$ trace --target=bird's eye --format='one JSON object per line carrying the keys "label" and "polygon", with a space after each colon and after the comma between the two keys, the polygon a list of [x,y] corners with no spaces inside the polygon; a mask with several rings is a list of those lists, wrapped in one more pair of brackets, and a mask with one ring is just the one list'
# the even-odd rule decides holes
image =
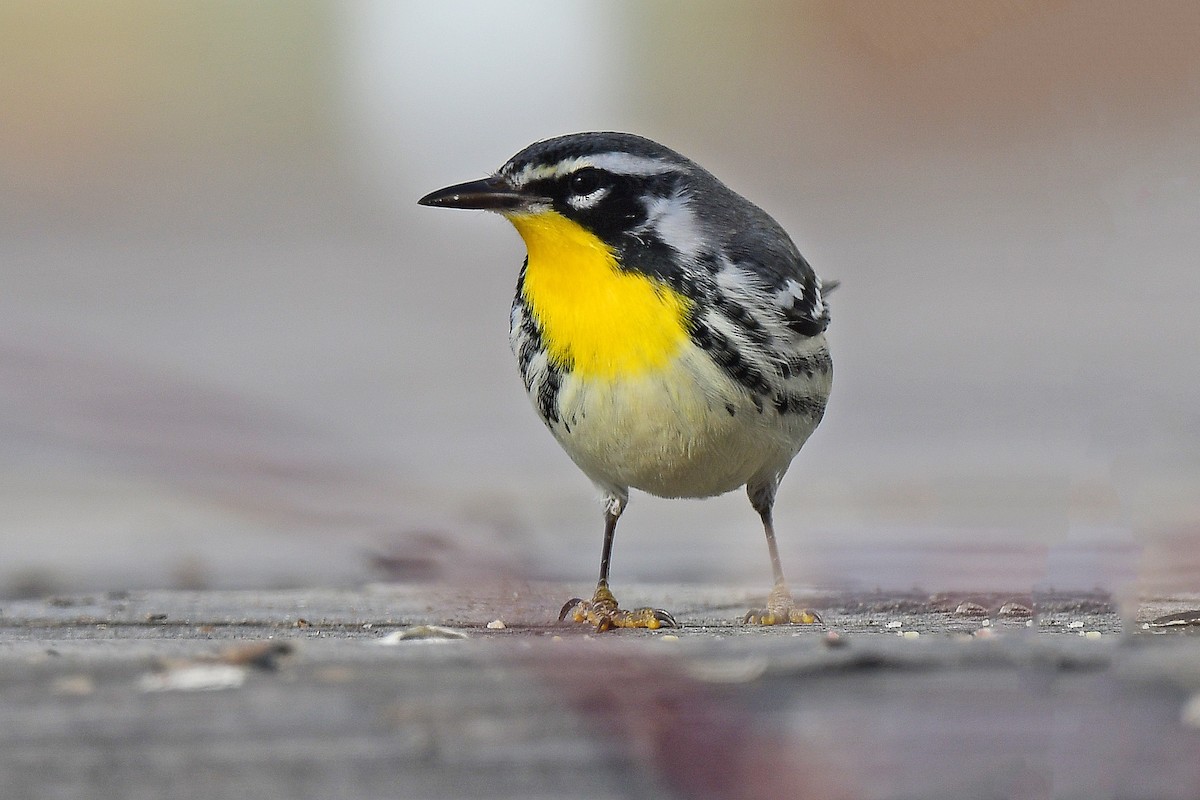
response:
{"label": "bird's eye", "polygon": [[605,185],[605,176],[602,170],[590,167],[584,167],[574,172],[569,179],[569,186],[572,193],[578,196],[585,196],[593,193]]}

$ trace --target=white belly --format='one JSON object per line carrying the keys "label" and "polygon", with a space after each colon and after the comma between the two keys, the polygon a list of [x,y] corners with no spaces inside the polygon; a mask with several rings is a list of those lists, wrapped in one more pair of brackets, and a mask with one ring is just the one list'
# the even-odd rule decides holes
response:
{"label": "white belly", "polygon": [[[621,379],[617,384],[583,379],[569,374],[564,376],[559,395],[560,421],[550,428],[573,460],[591,479],[604,489],[636,488],[662,497],[707,497],[731,491],[756,478],[780,477],[820,419],[797,413],[780,413],[769,405],[757,404],[698,349],[689,345],[667,370],[654,374]],[[830,382],[821,377],[812,394],[827,397]]]}

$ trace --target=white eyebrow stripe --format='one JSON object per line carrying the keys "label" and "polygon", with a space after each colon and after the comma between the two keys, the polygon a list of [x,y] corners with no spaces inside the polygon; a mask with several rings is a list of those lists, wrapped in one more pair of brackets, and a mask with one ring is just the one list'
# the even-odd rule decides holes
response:
{"label": "white eyebrow stripe", "polygon": [[566,175],[585,167],[593,167],[621,175],[646,176],[659,174],[678,169],[678,166],[662,160],[616,152],[610,152],[565,159],[552,165],[540,164],[529,164],[517,172],[512,174],[510,179],[515,186],[523,186],[532,181]]}
{"label": "white eyebrow stripe", "polygon": [[610,152],[579,158],[580,166],[591,166],[611,172],[615,174],[645,176],[659,174],[677,169],[677,165],[658,159],[617,152]]}

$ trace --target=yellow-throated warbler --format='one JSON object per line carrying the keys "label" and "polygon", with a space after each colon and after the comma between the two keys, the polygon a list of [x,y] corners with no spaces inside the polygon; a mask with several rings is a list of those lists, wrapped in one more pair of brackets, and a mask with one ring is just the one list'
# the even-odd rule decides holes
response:
{"label": "yellow-throated warbler", "polygon": [[510,342],[534,408],[575,463],[603,491],[605,527],[599,582],[592,600],[570,600],[559,615],[600,628],[675,626],[672,616],[659,609],[620,610],[607,584],[614,530],[632,487],[661,497],[710,497],[744,486],[764,525],[775,581],[765,608],[749,611],[744,621],[763,624],[813,622],[816,615],[796,606],[786,586],[774,537],[772,509],[779,481],[821,419],[831,387],[832,363],[824,334],[830,319],[821,281],[776,221],[690,160],[657,143],[635,135],[605,132],[567,135],[536,143],[516,154],[491,177],[442,189],[420,199],[421,205],[498,211],[516,227],[528,248],[511,313]]}

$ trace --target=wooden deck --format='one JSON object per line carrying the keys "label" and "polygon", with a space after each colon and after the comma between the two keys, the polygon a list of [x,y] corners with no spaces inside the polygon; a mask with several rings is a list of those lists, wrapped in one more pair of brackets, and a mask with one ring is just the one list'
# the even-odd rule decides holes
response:
{"label": "wooden deck", "polygon": [[[826,625],[766,630],[747,629],[732,622],[753,597],[743,591],[678,585],[626,587],[626,596],[670,608],[684,626],[675,631],[593,634],[548,622],[567,591],[559,585],[512,583],[470,593],[438,587],[372,586],[359,591],[143,593],[59,597],[5,603],[0,611],[0,770],[3,798],[522,798],[1143,798],[1193,800],[1200,795],[1200,638],[1187,623],[1143,626],[1152,619],[1200,608],[1200,596],[1145,604],[1126,621],[1100,596],[1030,597],[1034,618],[994,597],[813,596]],[[453,634],[421,629],[413,639],[396,635],[421,625],[445,625]]]}

